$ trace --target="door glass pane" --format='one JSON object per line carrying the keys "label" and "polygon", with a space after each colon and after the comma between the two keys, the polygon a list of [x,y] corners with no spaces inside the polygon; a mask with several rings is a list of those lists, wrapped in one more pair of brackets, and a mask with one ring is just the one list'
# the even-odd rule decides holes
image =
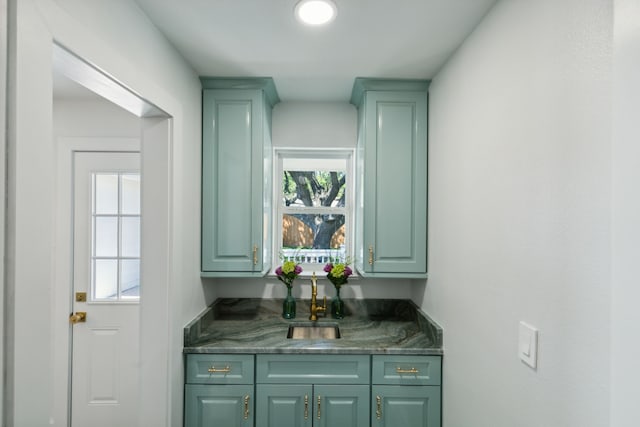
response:
{"label": "door glass pane", "polygon": [[121,291],[123,299],[139,298],[140,294],[140,262],[137,258],[136,260],[121,260]]}
{"label": "door glass pane", "polygon": [[140,214],[140,176],[137,174],[125,174],[121,175],[122,201],[121,213],[127,215],[135,215]]}
{"label": "door glass pane", "polygon": [[94,198],[95,202],[95,214],[118,214],[118,174],[94,174],[95,184]]}
{"label": "door glass pane", "polygon": [[106,260],[96,259],[94,262],[94,287],[93,294],[97,300],[117,299],[118,279],[118,261],[113,259]]}
{"label": "door glass pane", "polygon": [[118,221],[117,217],[95,217],[95,256],[100,257],[117,257],[118,251]]}
{"label": "door glass pane", "polygon": [[140,218],[136,216],[137,217],[123,217],[122,220],[121,243],[121,256],[126,257],[140,257]]}
{"label": "door glass pane", "polygon": [[140,283],[140,175],[135,173],[93,173],[93,198],[95,209],[92,215],[93,226],[92,241],[93,254],[92,263],[93,273],[92,296],[94,300],[107,301],[138,300]]}

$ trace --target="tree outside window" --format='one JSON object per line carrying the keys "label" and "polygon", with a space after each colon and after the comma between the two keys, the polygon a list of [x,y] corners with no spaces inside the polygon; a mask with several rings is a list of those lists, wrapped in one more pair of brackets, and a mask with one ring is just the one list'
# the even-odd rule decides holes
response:
{"label": "tree outside window", "polygon": [[282,169],[281,180],[281,190],[282,236],[280,252],[284,260],[294,260],[303,264],[321,264],[331,261],[342,261],[347,258],[348,214],[348,179],[346,170],[335,170],[338,168],[297,168],[290,167]]}

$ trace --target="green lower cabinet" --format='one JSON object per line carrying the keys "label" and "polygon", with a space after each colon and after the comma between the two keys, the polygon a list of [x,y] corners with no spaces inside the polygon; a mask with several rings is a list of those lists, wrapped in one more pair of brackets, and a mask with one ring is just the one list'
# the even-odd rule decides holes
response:
{"label": "green lower cabinet", "polygon": [[415,427],[441,427],[441,390],[439,386],[396,386],[372,385],[372,396],[371,427],[394,427],[398,426]]}
{"label": "green lower cabinet", "polygon": [[253,406],[254,402],[254,385],[210,385],[188,384],[185,387],[185,427],[209,427],[213,426],[236,427],[254,427],[254,422]]}
{"label": "green lower cabinet", "polygon": [[365,427],[369,426],[369,407],[370,385],[314,385],[315,418],[314,423],[314,427]]}
{"label": "green lower cabinet", "polygon": [[256,418],[258,422],[258,427],[369,427],[369,395],[370,387],[366,385],[311,385],[289,384],[257,384],[256,389]]}
{"label": "green lower cabinet", "polygon": [[256,389],[257,400],[256,403],[256,416],[259,421],[259,427],[312,427],[312,399],[313,387],[310,385],[285,385],[257,384]]}
{"label": "green lower cabinet", "polygon": [[185,386],[185,427],[433,427],[441,427],[442,356],[405,355],[267,354],[202,354],[186,355]]}

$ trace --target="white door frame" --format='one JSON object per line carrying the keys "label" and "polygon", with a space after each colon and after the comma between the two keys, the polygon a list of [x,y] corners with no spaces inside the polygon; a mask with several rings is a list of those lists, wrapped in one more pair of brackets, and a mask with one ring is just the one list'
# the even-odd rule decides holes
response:
{"label": "white door frame", "polygon": [[[141,197],[141,210],[143,217],[141,232],[141,260],[140,349],[141,371],[140,376],[141,386],[139,426],[169,426],[172,409],[171,400],[172,366],[175,366],[175,358],[182,360],[182,354],[171,354],[171,342],[172,325],[179,320],[171,318],[175,310],[170,309],[171,293],[170,279],[173,275],[172,262],[172,212],[171,205],[173,197],[172,143],[171,145],[172,121],[165,118],[144,118],[142,124],[141,155],[141,172],[142,176]],[[144,286],[150,282],[153,286]]]}
{"label": "white door frame", "polygon": [[54,391],[53,396],[54,420],[61,425],[70,425],[70,410],[71,337],[72,331],[67,322],[61,322],[72,311],[73,275],[73,157],[75,152],[116,151],[125,152],[139,152],[141,143],[138,138],[113,138],[67,137],[56,140],[57,152],[55,235],[54,278],[52,318],[51,320],[53,340],[57,345],[52,347],[53,355]]}
{"label": "white door frame", "polygon": [[[0,50],[0,200],[3,200],[0,204],[0,259],[5,260],[5,214],[6,204],[5,200],[6,172],[5,168],[6,160],[6,126],[7,86],[7,71],[8,57],[6,47]],[[8,9],[6,0],[0,0],[0,41],[0,45],[4,47],[8,46]],[[5,315],[4,310],[5,278],[4,261],[0,265],[0,330],[5,331],[4,319]],[[6,382],[5,377],[5,339],[0,339],[0,383],[2,387],[0,390],[4,390]],[[6,396],[0,399],[0,425],[4,420],[4,405]]]}
{"label": "white door frame", "polygon": [[[171,418],[171,366],[175,366],[175,358],[181,355],[171,355],[171,325],[177,320],[171,318],[175,310],[169,310],[172,270],[172,255],[171,248],[172,222],[171,208],[173,175],[172,166],[172,120],[170,116],[118,83],[109,76],[59,46],[54,45],[55,68],[69,77],[131,112],[141,117],[140,149],[142,182],[141,195],[141,209],[145,217],[141,231],[141,289],[140,322],[141,394],[138,426],[167,426]],[[53,254],[54,270],[54,283],[51,325],[53,348],[53,374],[52,415],[55,425],[69,426],[69,387],[70,333],[66,320],[70,311],[71,276],[69,252],[71,248],[71,220],[60,213],[60,209],[71,204],[69,186],[64,183],[67,177],[59,175],[72,170],[70,163],[73,149],[94,152],[78,138],[60,138],[57,162],[57,200]],[[125,151],[119,144],[126,146],[131,140],[113,138],[93,138],[93,143],[110,141],[109,149]],[[143,212],[153,212],[147,216]],[[150,282],[154,286],[144,286]]]}

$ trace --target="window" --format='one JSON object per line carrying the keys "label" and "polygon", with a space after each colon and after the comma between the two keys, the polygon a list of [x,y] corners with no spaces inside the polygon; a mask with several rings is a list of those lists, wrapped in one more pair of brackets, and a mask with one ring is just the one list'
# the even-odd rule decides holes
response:
{"label": "window", "polygon": [[138,301],[140,295],[140,175],[136,173],[92,173],[91,252],[91,289],[92,301]]}
{"label": "window", "polygon": [[276,246],[274,252],[278,258],[273,265],[279,265],[282,261],[294,260],[301,264],[305,272],[321,271],[324,264],[330,261],[343,261],[351,258],[353,189],[352,178],[352,150],[277,150],[275,158],[277,162],[275,183],[279,183],[276,199]]}

